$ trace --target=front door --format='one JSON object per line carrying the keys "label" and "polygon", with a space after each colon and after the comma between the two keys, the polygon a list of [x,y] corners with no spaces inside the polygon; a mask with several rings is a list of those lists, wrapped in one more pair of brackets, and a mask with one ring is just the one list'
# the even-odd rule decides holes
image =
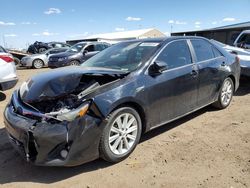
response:
{"label": "front door", "polygon": [[149,97],[151,98],[153,97],[159,109],[159,124],[163,124],[187,113],[193,110],[197,107],[198,78],[199,75],[196,64],[193,63],[189,47],[186,40],[177,40],[168,44],[162,51],[156,59],[155,62],[166,63],[167,69],[157,76],[153,78],[155,84],[150,88],[151,90]]}

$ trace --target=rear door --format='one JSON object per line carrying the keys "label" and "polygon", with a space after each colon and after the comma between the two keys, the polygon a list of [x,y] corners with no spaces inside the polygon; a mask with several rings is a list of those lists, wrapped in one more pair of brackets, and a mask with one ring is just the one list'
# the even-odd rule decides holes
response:
{"label": "rear door", "polygon": [[223,73],[223,69],[225,68],[226,64],[225,65],[226,60],[218,50],[209,42],[203,39],[192,39],[191,42],[193,49],[195,53],[195,60],[197,64],[199,71],[199,79],[198,100],[198,106],[201,107],[211,103],[215,101],[217,97],[217,94],[220,88],[220,84],[222,79]]}
{"label": "rear door", "polygon": [[192,57],[189,48],[189,46],[186,40],[177,40],[169,43],[158,56],[155,61],[160,62],[166,64],[168,68],[159,75],[154,78],[154,85],[150,89],[149,100],[154,101],[153,108],[159,108],[160,118],[160,124],[167,122],[185,114],[193,110],[197,107],[198,76],[197,66],[192,62]]}

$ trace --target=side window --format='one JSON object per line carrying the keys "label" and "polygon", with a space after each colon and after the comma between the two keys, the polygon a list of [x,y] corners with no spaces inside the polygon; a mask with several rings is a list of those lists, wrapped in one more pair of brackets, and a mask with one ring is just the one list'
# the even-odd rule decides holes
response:
{"label": "side window", "polygon": [[197,59],[198,62],[204,61],[214,58],[213,50],[212,49],[212,45],[206,41],[201,39],[194,39],[196,40],[191,40],[191,42],[193,46]]}
{"label": "side window", "polygon": [[57,48],[61,48],[63,45],[59,43],[57,43],[53,45],[55,46],[53,47]]}
{"label": "side window", "polygon": [[85,50],[89,52],[91,52],[95,51],[94,45],[90,45],[86,47]]}
{"label": "side window", "polygon": [[95,51],[102,51],[104,49],[102,44],[99,44],[95,45]]}
{"label": "side window", "polygon": [[246,41],[245,39],[245,44],[250,45],[250,34],[247,34]]}
{"label": "side window", "polygon": [[215,58],[223,56],[219,50],[214,47],[212,47],[212,48],[214,55]]}
{"label": "side window", "polygon": [[175,41],[169,44],[160,54],[157,58],[157,61],[165,62],[167,65],[168,69],[170,69],[180,67],[185,65],[192,64],[191,55],[186,41],[184,40],[180,40],[182,41]]}

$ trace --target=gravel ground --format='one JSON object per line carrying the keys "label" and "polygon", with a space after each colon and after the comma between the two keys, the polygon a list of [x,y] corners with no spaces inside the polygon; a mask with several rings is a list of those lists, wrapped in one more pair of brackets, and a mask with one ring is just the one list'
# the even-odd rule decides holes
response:
{"label": "gravel ground", "polygon": [[[129,158],[117,164],[110,164],[100,159],[80,166],[71,168],[55,167],[37,167],[27,163],[21,159],[17,153],[13,150],[6,135],[2,116],[4,108],[9,100],[13,89],[0,94],[0,187],[26,187],[30,188],[49,187],[100,187],[162,187],[179,188],[188,187],[192,188],[197,187],[229,188],[250,187],[250,124],[250,80],[242,79],[240,88],[235,95],[229,108],[219,111],[217,111],[211,107],[207,107],[179,120],[156,129],[142,136],[141,142]],[[19,81],[16,88],[25,80],[31,76],[40,72],[48,71],[48,69],[35,70],[29,69],[18,70]]]}

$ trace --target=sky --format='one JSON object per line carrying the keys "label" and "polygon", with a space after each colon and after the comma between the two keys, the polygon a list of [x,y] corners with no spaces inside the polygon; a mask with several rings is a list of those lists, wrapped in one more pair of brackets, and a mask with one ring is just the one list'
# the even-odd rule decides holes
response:
{"label": "sky", "polygon": [[168,35],[171,31],[174,32],[206,29],[243,22],[250,21],[250,0],[209,0],[205,1],[199,0],[191,0],[187,1],[175,0],[118,0],[91,0],[89,1],[83,0],[0,0],[0,45],[10,48],[27,48],[28,45],[36,41],[41,41],[45,42],[54,41],[60,41],[65,42],[66,40],[83,38],[93,34],[106,33],[120,31],[155,28]]}

